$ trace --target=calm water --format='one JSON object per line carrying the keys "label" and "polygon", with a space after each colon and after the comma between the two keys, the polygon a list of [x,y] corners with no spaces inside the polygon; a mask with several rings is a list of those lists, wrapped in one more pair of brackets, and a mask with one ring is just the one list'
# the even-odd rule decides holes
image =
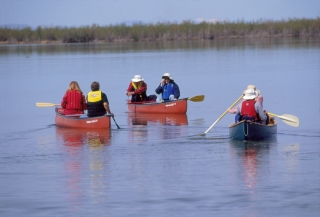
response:
{"label": "calm water", "polygon": [[[262,40],[256,41],[228,40],[220,42],[189,42],[98,44],[0,46],[0,91],[2,98],[0,105],[0,216],[210,216],[320,216],[320,40]],[[277,139],[271,141],[249,143],[229,141],[228,126],[235,118],[229,113],[221,119],[206,136],[200,136],[241,94],[248,84],[255,84],[264,96],[264,109],[279,115],[291,114],[300,118],[300,127],[296,128],[287,125],[279,119]],[[63,95],[72,79],[78,81],[83,91],[88,93],[92,81],[99,81],[103,91],[107,93],[112,111],[121,130],[112,122],[112,130],[84,130],[64,129],[54,126],[54,107],[40,108],[35,106],[36,102],[60,103]],[[141,74],[148,85],[148,94],[153,94],[164,72],[170,72],[180,87],[182,98],[205,94],[205,100],[200,103],[189,102],[187,115],[135,116],[127,112],[125,91],[134,74]]]}

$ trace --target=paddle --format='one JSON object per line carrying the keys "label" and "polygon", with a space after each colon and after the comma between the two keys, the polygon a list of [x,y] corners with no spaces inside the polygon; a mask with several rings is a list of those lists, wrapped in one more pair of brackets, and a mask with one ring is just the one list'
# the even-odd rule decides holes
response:
{"label": "paddle", "polygon": [[119,125],[117,124],[113,116],[112,117],[118,129],[120,129]]}
{"label": "paddle", "polygon": [[282,119],[283,122],[289,125],[294,127],[298,127],[299,125],[299,121],[298,117],[288,114],[284,114],[280,116],[272,113],[268,112],[269,115],[277,117],[281,119]]}
{"label": "paddle", "polygon": [[[207,135],[205,134],[209,131],[210,131],[213,126],[228,112],[228,108],[213,124],[202,134],[198,134],[201,136]],[[236,104],[243,98],[243,95],[240,95],[242,96],[238,98],[230,107],[230,109]]]}
{"label": "paddle", "polygon": [[56,106],[60,106],[60,104],[47,103],[41,102],[37,102],[36,105],[38,107],[49,107]]}
{"label": "paddle", "polygon": [[205,96],[203,95],[199,95],[197,96],[186,98],[189,100],[193,102],[202,102],[203,101]]}

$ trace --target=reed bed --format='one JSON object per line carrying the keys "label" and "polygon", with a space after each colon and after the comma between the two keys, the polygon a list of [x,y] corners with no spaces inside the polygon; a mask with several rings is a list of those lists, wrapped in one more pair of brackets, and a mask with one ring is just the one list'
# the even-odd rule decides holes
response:
{"label": "reed bed", "polygon": [[7,28],[9,27],[0,28],[0,44],[30,43],[73,43],[100,42],[157,41],[190,40],[212,40],[229,38],[255,38],[278,37],[320,37],[320,18],[315,19],[291,19],[278,21],[262,20],[250,22],[239,21],[235,22],[228,22],[228,21],[212,23],[205,22],[197,23],[190,21],[185,21],[181,23],[165,23],[147,24],[137,23],[130,26],[123,24],[117,25],[101,26],[94,24],[90,26],[74,27],[42,27],[40,26],[35,29],[29,28]]}

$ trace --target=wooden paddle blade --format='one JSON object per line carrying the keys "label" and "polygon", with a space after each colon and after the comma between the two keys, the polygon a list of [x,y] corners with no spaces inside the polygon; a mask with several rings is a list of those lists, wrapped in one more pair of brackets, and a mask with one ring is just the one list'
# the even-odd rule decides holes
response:
{"label": "wooden paddle blade", "polygon": [[188,98],[188,100],[195,102],[202,102],[203,101],[205,96],[203,95],[199,95],[197,96],[196,96]]}
{"label": "wooden paddle blade", "polygon": [[36,105],[38,107],[49,107],[56,106],[60,106],[60,104],[47,103],[41,102],[37,102]]}

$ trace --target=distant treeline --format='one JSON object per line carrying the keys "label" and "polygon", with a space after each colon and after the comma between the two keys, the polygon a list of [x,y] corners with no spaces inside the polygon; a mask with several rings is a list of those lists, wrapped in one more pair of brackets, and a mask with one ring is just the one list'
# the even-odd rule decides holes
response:
{"label": "distant treeline", "polygon": [[278,37],[320,37],[320,18],[316,19],[292,19],[277,21],[259,20],[261,21],[247,22],[242,21],[232,22],[223,21],[225,22],[207,23],[209,22],[196,23],[189,21],[185,21],[179,24],[173,23],[143,24],[139,23],[128,26],[124,24],[119,25],[101,26],[94,24],[92,26],[72,27],[37,27],[36,29],[28,28],[0,28],[0,44],[30,43],[72,43],[95,42],[117,42],[140,41],[162,41],[185,40],[211,40],[229,38],[255,38]]}

